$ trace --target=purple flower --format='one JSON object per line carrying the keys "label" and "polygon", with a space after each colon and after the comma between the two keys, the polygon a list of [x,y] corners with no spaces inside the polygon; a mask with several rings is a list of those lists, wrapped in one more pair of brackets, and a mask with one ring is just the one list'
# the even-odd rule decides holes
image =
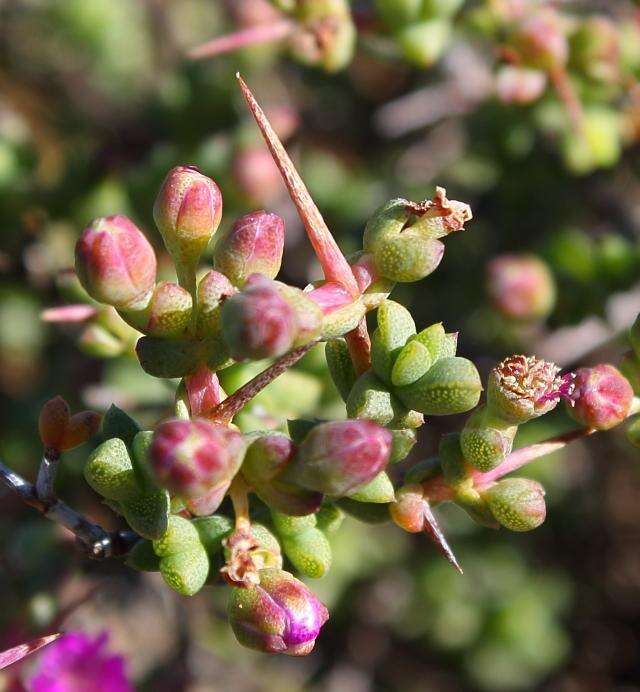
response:
{"label": "purple flower", "polygon": [[66,634],[45,649],[39,656],[37,671],[27,682],[26,686],[29,692],[94,692],[133,692],[133,687],[126,675],[124,657],[109,653],[106,649],[108,635],[105,631],[94,638],[82,632],[72,632]]}

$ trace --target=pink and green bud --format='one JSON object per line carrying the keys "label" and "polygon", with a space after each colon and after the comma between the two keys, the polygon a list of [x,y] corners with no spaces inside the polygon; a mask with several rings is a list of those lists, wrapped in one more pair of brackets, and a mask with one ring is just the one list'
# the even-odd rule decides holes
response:
{"label": "pink and green bud", "polygon": [[424,530],[425,526],[425,503],[424,494],[422,486],[416,483],[405,485],[396,491],[396,500],[390,506],[389,511],[392,519],[395,524],[404,530],[410,533],[418,533]]}
{"label": "pink and green bud", "polygon": [[239,292],[224,274],[211,270],[199,282],[197,291],[198,303],[198,318],[197,322],[198,334],[202,336],[218,335],[220,331],[220,313],[223,302],[229,297]]}
{"label": "pink and green bud", "polygon": [[425,374],[416,381],[409,385],[398,387],[394,390],[401,402],[408,408],[426,415],[452,415],[469,411],[477,405],[482,389],[480,378],[475,365],[467,359],[458,356],[443,358],[435,362]]}
{"label": "pink and green bud", "polygon": [[461,447],[465,460],[476,469],[482,472],[486,472],[498,466],[512,450],[513,441],[517,430],[517,426],[504,423],[501,419],[493,417],[485,405],[476,410],[466,423],[461,434]]}
{"label": "pink and green bud", "polygon": [[294,57],[304,64],[321,67],[328,72],[334,72],[344,69],[352,59],[356,41],[356,32],[347,0],[298,0],[295,12],[301,27],[290,38],[290,49]]}
{"label": "pink and green bud", "polygon": [[468,205],[447,199],[444,188],[437,188],[435,198],[418,204],[401,199],[392,200],[378,209],[367,223],[364,234],[364,251],[373,255],[377,274],[392,281],[409,282],[420,280],[434,271],[441,261],[444,251],[444,245],[439,239],[453,232],[462,230],[466,221],[472,218],[471,210]]}
{"label": "pink and green bud", "polygon": [[562,17],[554,10],[550,8],[545,8],[534,12],[523,19],[517,28],[512,39],[512,43],[526,65],[531,67],[548,70],[565,65],[569,54],[569,48]]}
{"label": "pink and green bud", "polygon": [[215,182],[191,166],[180,166],[172,169],[166,177],[156,199],[153,211],[155,222],[163,237],[165,244],[175,263],[181,283],[190,283],[186,288],[191,288],[199,259],[219,225],[222,213],[222,195]]}
{"label": "pink and green bud", "polygon": [[298,656],[305,655],[311,652],[321,628],[328,618],[328,612],[324,605],[314,596],[307,586],[287,572],[276,569],[264,569],[259,572],[260,584],[253,587],[245,588],[234,588],[231,593],[228,609],[229,620],[238,641],[244,646],[267,653],[281,653]]}
{"label": "pink and green bud", "polygon": [[173,338],[183,336],[190,325],[193,306],[193,301],[191,293],[174,282],[162,281],[157,284],[152,297],[149,310],[148,320],[142,331],[151,336],[165,338]]}
{"label": "pink and green bud", "polygon": [[537,481],[521,478],[509,478],[500,481],[482,493],[483,498],[497,521],[506,528],[512,531],[522,532],[532,530],[540,526],[546,518],[545,490]]}
{"label": "pink and green bud", "polygon": [[322,494],[301,488],[279,477],[292,461],[296,450],[295,445],[291,439],[281,433],[272,433],[260,437],[248,447],[242,467],[243,475],[260,499],[273,509],[288,515],[300,516],[312,514],[319,508],[322,501]]}
{"label": "pink and green bud", "polygon": [[533,356],[515,355],[507,358],[491,371],[488,382],[487,407],[490,414],[506,423],[518,425],[545,414],[552,410],[562,398],[570,402],[574,390],[573,373],[560,374],[560,368],[553,363],[542,360]]}
{"label": "pink and green bud", "polygon": [[510,65],[506,65],[500,68],[496,76],[495,89],[498,98],[502,103],[523,105],[531,103],[539,99],[544,92],[547,85],[547,77],[543,71],[535,69]]}
{"label": "pink and green bud", "polygon": [[370,421],[362,420],[348,420],[323,423],[313,428],[301,444],[296,458],[290,468],[290,477],[307,489],[333,496],[343,496],[370,481],[384,469],[389,461],[391,451],[392,437],[390,431]]}
{"label": "pink and green bud", "polygon": [[149,462],[158,483],[177,496],[190,500],[195,500],[226,489],[241,466],[245,448],[244,439],[240,433],[227,426],[212,423],[203,419],[183,420],[173,419],[160,424],[156,430],[149,451]]}
{"label": "pink and green bud", "polygon": [[554,279],[546,264],[535,256],[529,255],[503,255],[490,262],[488,266],[487,287],[490,299],[495,309],[507,319],[529,321],[542,319],[548,315],[554,307],[556,292]]}
{"label": "pink and green bud", "polygon": [[435,18],[425,21],[412,23],[399,30],[396,35],[398,43],[406,59],[421,68],[426,68],[431,66],[440,59],[451,39],[453,26],[448,20]]}
{"label": "pink and green bud", "polygon": [[276,283],[258,274],[253,274],[247,281],[243,291],[227,299],[224,304],[221,313],[223,336],[231,354],[236,360],[274,358],[283,355],[293,347],[298,331],[298,323],[295,309],[281,296]]}
{"label": "pink and green bud", "polygon": [[83,287],[95,301],[111,305],[122,311],[136,311],[145,308],[148,304],[155,284],[156,274],[156,257],[152,247],[142,232],[126,216],[110,216],[97,219],[83,232],[76,244],[75,253],[76,272]]}
{"label": "pink and green bud", "polygon": [[569,410],[570,415],[578,422],[587,427],[599,430],[607,430],[620,424],[629,414],[633,399],[633,390],[627,379],[614,366],[607,364],[600,364],[593,367],[580,368],[576,373],[573,405]]}
{"label": "pink and green bud", "polygon": [[258,273],[272,279],[276,277],[281,267],[284,244],[285,224],[281,217],[276,214],[260,211],[242,216],[216,244],[213,259],[215,269],[227,276],[234,284],[241,287],[251,274]]}

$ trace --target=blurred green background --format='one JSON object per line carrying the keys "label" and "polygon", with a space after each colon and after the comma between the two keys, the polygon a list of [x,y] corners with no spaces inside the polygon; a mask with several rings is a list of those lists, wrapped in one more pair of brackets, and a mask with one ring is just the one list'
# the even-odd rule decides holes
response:
{"label": "blurred green background", "polygon": [[[547,120],[555,118],[553,101],[536,108],[501,105],[490,95],[466,109],[445,90],[457,59],[471,87],[484,75],[463,37],[433,69],[422,72],[363,43],[349,69],[333,76],[295,64],[275,46],[263,46],[199,63],[185,61],[184,50],[234,27],[268,19],[269,6],[260,0],[2,0],[0,8],[0,457],[31,479],[38,465],[37,415],[43,402],[58,392],[73,405],[104,409],[114,401],[150,425],[169,413],[174,392],[169,384],[144,375],[133,358],[94,359],[78,348],[79,325],[56,326],[39,320],[42,309],[66,302],[57,274],[73,265],[74,240],[93,217],[114,213],[129,214],[161,248],[150,214],[156,190],[170,166],[193,163],[217,181],[224,195],[224,225],[254,208],[279,212],[288,221],[284,278],[302,287],[319,273],[292,206],[241,99],[233,75],[239,70],[280,129],[315,199],[345,252],[359,249],[364,222],[378,205],[396,195],[420,200],[431,195],[436,184],[446,186],[449,197],[470,203],[475,214],[466,231],[449,239],[442,267],[424,282],[398,287],[394,297],[412,310],[419,326],[442,320],[448,331],[460,331],[459,350],[485,372],[514,349],[551,357],[564,366],[614,360],[625,350],[623,332],[639,310],[640,158],[632,145],[609,167],[578,176],[566,163]],[[616,432],[589,439],[536,464],[530,475],[544,479],[550,510],[545,525],[531,535],[479,529],[454,507],[441,516],[466,573],[462,578],[452,571],[423,536],[411,537],[390,526],[370,527],[350,519],[335,538],[335,568],[313,587],[333,613],[312,655],[305,659],[270,658],[239,649],[224,619],[224,589],[208,589],[189,601],[165,590],[156,575],[137,575],[115,561],[95,565],[81,556],[63,532],[0,491],[0,587],[4,595],[0,621],[0,649],[59,624],[112,631],[113,647],[126,652],[139,690],[327,691],[570,690],[640,689],[640,466],[636,452]],[[558,302],[547,323],[513,328],[488,307],[483,287],[487,262],[498,253],[532,251],[547,259],[558,284]],[[310,356],[255,415],[336,414],[340,406],[322,374],[322,352]],[[65,500],[106,525],[115,526],[113,517],[81,481],[82,448],[66,456],[58,485]],[[423,459],[436,449],[439,437],[460,421],[429,421],[411,460]],[[563,412],[523,429],[520,443],[546,438],[567,426]],[[579,10],[631,11],[628,2],[581,2]]]}

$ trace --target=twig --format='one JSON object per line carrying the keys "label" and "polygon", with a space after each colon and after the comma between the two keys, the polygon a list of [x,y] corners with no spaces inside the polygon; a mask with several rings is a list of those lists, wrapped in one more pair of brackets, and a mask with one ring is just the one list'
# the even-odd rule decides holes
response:
{"label": "twig", "polygon": [[55,500],[55,492],[54,487],[56,475],[60,459],[60,455],[58,451],[51,449],[45,449],[38,473],[36,483],[36,494],[41,501],[46,504],[52,504]]}
{"label": "twig", "polygon": [[[0,461],[0,481],[16,495],[27,505],[35,509],[47,518],[63,526],[73,533],[85,552],[91,557],[96,559],[100,559],[126,554],[139,538],[136,534],[130,531],[123,531],[109,532],[100,526],[92,523],[85,517],[54,496],[47,498],[40,496],[35,486],[27,481]],[[49,463],[46,470],[40,470],[39,477],[43,479],[41,483],[45,491],[52,486],[55,467]]]}
{"label": "twig", "polygon": [[294,350],[283,356],[240,388],[206,415],[211,420],[221,423],[229,423],[233,418],[246,404],[275,379],[302,358],[316,343],[312,342]]}
{"label": "twig", "polygon": [[239,73],[236,74],[237,79],[243,94],[288,189],[290,196],[296,207],[324,273],[326,280],[341,283],[354,297],[360,294],[359,288],[349,264],[337,244],[294,165],[258,103]]}
{"label": "twig", "polygon": [[286,19],[275,22],[243,29],[233,33],[215,38],[209,41],[190,49],[187,53],[187,57],[193,60],[199,60],[213,57],[245,47],[274,42],[287,38],[295,30],[295,23]]}

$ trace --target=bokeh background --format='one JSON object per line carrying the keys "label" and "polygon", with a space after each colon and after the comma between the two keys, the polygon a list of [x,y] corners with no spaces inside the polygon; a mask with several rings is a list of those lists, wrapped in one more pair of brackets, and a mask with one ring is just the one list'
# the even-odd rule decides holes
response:
{"label": "bokeh background", "polygon": [[[379,204],[397,195],[422,200],[443,184],[451,197],[471,203],[475,217],[465,232],[448,239],[443,265],[424,282],[399,287],[394,296],[412,310],[419,326],[443,320],[448,331],[460,331],[459,351],[485,372],[507,353],[522,351],[552,358],[565,367],[615,360],[625,351],[624,332],[640,309],[640,192],[638,151],[631,139],[604,168],[577,171],[564,155],[553,126],[559,106],[553,97],[534,107],[506,106],[493,97],[492,49],[462,30],[439,63],[427,71],[412,67],[365,37],[350,68],[333,76],[292,62],[277,46],[264,46],[197,63],[185,60],[185,49],[240,25],[269,19],[270,6],[257,0],[0,0],[0,457],[31,479],[38,465],[37,415],[44,400],[59,392],[73,405],[103,410],[115,401],[149,426],[171,412],[172,385],[144,375],[129,352],[100,360],[81,347],[82,326],[43,323],[40,311],[69,299],[58,273],[72,266],[74,240],[93,217],[114,213],[129,214],[161,249],[151,215],[154,194],[170,166],[193,163],[217,181],[224,195],[224,224],[255,208],[277,211],[288,220],[284,277],[302,287],[319,274],[298,219],[236,88],[234,73],[240,71],[277,124],[319,207],[346,252],[358,250],[365,221]],[[478,528],[454,507],[440,514],[466,574],[458,577],[423,536],[411,537],[390,526],[371,527],[349,519],[334,540],[335,566],[314,588],[333,613],[312,655],[304,659],[271,658],[240,649],[224,619],[224,589],[208,588],[190,600],[169,592],[156,575],[134,573],[118,562],[92,563],[76,551],[69,536],[0,490],[0,649],[59,627],[109,632],[112,649],[126,655],[130,674],[140,690],[338,692],[461,690],[640,690],[640,459],[618,431],[589,439],[533,465],[530,475],[544,480],[549,507],[547,523],[529,535]],[[503,252],[533,252],[546,259],[557,282],[557,304],[546,323],[513,327],[489,308],[484,288],[487,261]],[[340,412],[340,405],[323,372],[321,351],[308,357],[290,378],[270,391],[264,408],[281,416]],[[81,481],[86,447],[67,454],[58,484],[65,500],[110,527],[117,521]],[[568,429],[565,413],[560,412],[522,430],[520,445]],[[461,421],[429,421],[409,464],[436,450],[438,437]],[[605,11],[632,22],[631,2],[573,2],[576,12]]]}

